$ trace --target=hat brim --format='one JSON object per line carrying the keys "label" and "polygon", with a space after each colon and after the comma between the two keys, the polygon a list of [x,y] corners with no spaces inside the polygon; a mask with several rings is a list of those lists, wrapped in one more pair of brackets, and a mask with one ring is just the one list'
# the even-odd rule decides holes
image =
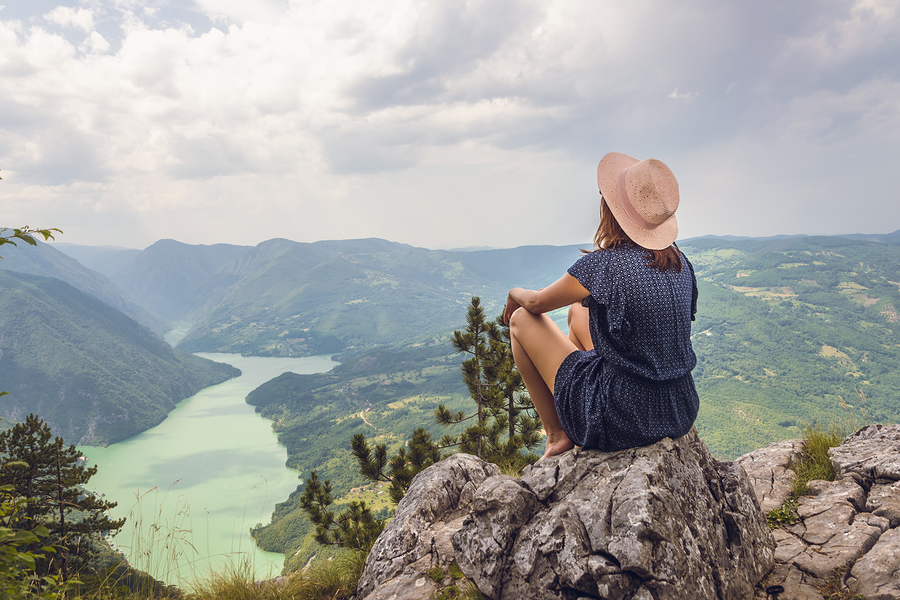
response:
{"label": "hat brim", "polygon": [[632,241],[642,247],[653,250],[661,250],[667,248],[677,239],[678,231],[677,221],[674,214],[668,219],[653,229],[646,229],[634,222],[624,209],[620,200],[617,188],[619,172],[639,162],[639,160],[624,154],[613,152],[605,155],[601,160],[598,166],[597,173],[598,186],[605,201],[619,225]]}

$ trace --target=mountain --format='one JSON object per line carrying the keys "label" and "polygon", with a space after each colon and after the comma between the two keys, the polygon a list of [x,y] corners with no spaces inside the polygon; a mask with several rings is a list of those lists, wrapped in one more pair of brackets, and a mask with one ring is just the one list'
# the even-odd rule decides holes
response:
{"label": "mountain", "polygon": [[184,244],[173,240],[160,240],[144,250],[134,255],[111,276],[112,281],[124,291],[141,302],[146,307],[171,320],[192,320],[193,315],[205,305],[219,297],[221,291],[213,280],[220,271],[251,251],[251,247],[219,244],[209,246]]}
{"label": "mountain", "polygon": [[177,351],[132,319],[103,302],[58,279],[0,270],[0,388],[10,394],[0,401],[0,416],[20,421],[29,413],[37,414],[65,439],[81,444],[108,444],[128,438],[161,422],[176,403],[204,388],[238,375],[238,369]]}
{"label": "mountain", "polygon": [[99,272],[109,279],[142,252],[142,250],[108,246],[89,246],[58,242],[53,242],[52,246],[63,253],[75,259],[87,268]]}
{"label": "mountain", "polygon": [[169,323],[157,314],[132,300],[105,276],[85,266],[77,260],[55,248],[50,244],[40,243],[36,246],[18,247],[10,244],[4,245],[0,262],[0,270],[4,270],[55,278],[68,283],[76,288],[97,298],[134,319],[155,333],[162,335],[170,329]]}
{"label": "mountain", "polygon": [[374,239],[317,242],[308,244],[275,238],[252,248],[225,245],[191,246],[164,239],[142,252],[113,277],[113,281],[146,306],[171,319],[190,321],[195,324],[178,346],[187,351],[220,351],[259,355],[307,355],[339,351],[346,348],[390,344],[446,331],[456,326],[456,315],[472,295],[482,295],[489,310],[498,313],[511,283],[543,287],[560,276],[579,255],[577,247],[524,247],[511,250],[435,251]]}

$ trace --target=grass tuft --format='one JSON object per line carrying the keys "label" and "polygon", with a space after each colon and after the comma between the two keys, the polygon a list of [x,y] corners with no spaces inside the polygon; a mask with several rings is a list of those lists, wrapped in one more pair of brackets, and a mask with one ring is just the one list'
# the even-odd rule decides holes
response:
{"label": "grass tuft", "polygon": [[253,571],[249,564],[243,563],[222,573],[215,573],[203,581],[194,584],[190,592],[186,597],[190,600],[346,600],[353,595],[365,565],[366,553],[349,551],[334,559],[315,562],[302,572],[295,573],[284,579],[258,582],[253,579]]}
{"label": "grass tuft", "polygon": [[802,452],[798,458],[793,461],[790,467],[797,475],[791,497],[797,499],[806,493],[808,483],[814,480],[835,481],[836,474],[827,451],[833,447],[839,446],[843,439],[848,433],[845,427],[832,422],[826,429],[820,426],[813,427],[809,425],[806,426]]}
{"label": "grass tuft", "polygon": [[806,425],[802,451],[799,456],[790,463],[789,468],[795,472],[796,476],[790,497],[779,507],[770,511],[766,516],[769,527],[774,529],[783,524],[791,525],[798,520],[796,510],[800,497],[806,494],[808,483],[815,480],[835,481],[836,475],[828,453],[829,449],[840,445],[842,441],[849,433],[849,426],[832,422],[825,428],[819,425],[814,426]]}
{"label": "grass tuft", "polygon": [[834,570],[823,586],[817,587],[825,600],[867,600],[864,595],[858,594],[845,585],[844,579],[847,569],[845,568],[839,568]]}

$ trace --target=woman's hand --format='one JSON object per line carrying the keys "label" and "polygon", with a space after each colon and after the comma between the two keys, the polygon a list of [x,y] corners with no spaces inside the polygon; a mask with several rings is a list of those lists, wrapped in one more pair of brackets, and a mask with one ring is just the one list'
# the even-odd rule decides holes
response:
{"label": "woman's hand", "polygon": [[574,277],[566,273],[563,277],[546,288],[538,290],[530,290],[522,288],[514,288],[509,291],[504,314],[504,323],[508,324],[513,312],[521,307],[535,314],[542,314],[582,300],[591,293]]}
{"label": "woman's hand", "polygon": [[526,291],[521,288],[515,288],[509,292],[504,312],[504,324],[508,325],[513,312],[522,306],[513,296],[513,293],[517,291]]}

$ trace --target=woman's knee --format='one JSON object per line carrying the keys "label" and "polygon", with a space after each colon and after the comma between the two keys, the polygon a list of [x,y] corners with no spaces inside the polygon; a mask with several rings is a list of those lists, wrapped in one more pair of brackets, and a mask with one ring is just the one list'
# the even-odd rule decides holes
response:
{"label": "woman's knee", "polygon": [[514,311],[510,318],[509,323],[510,331],[514,336],[518,332],[520,332],[535,320],[540,318],[539,316],[534,314],[522,307],[520,307]]}

